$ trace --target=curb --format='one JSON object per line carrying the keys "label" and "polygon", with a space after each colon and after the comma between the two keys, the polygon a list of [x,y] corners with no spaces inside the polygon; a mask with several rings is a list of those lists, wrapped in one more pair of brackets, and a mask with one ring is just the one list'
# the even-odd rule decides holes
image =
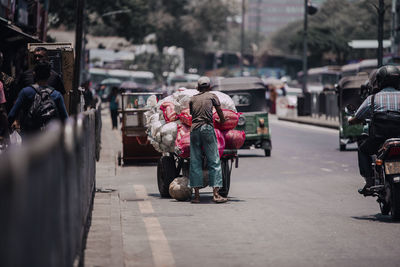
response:
{"label": "curb", "polygon": [[291,122],[297,123],[310,125],[327,128],[339,130],[339,124],[327,122],[319,121],[312,121],[305,118],[304,119],[300,118],[294,118],[278,117],[278,120],[286,121]]}

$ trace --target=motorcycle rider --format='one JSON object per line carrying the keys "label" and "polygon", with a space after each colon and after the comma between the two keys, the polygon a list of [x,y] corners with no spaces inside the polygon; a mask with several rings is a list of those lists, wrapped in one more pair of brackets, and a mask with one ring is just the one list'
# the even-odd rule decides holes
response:
{"label": "motorcycle rider", "polygon": [[[375,112],[385,112],[389,111],[400,112],[400,71],[397,67],[388,65],[382,67],[377,70],[376,74],[377,88],[382,90],[373,90],[373,94],[367,97],[358,109],[353,117],[349,118],[348,123],[351,125],[361,123],[366,119],[371,119]],[[357,191],[365,196],[372,194],[369,189],[369,188],[374,185],[374,173],[372,167],[372,159],[371,155],[377,154],[378,150],[385,141],[385,140],[391,136],[387,136],[384,138],[371,134],[359,144],[358,153],[358,157],[360,173],[365,179],[366,185]]]}

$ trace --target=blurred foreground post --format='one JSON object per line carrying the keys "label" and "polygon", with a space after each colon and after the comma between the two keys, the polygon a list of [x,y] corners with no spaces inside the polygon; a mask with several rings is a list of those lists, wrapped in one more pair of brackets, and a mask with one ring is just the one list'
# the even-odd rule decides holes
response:
{"label": "blurred foreground post", "polygon": [[242,0],[242,14],[241,31],[241,37],[240,50],[241,48],[240,57],[240,76],[243,76],[243,72],[244,72],[243,68],[243,64],[244,46],[244,33],[245,13],[245,0]]}
{"label": "blurred foreground post", "polygon": [[77,108],[79,101],[79,93],[78,88],[80,84],[80,78],[81,64],[82,52],[83,30],[84,8],[85,4],[85,0],[76,0],[77,11],[76,16],[76,21],[75,44],[75,52],[74,73],[73,88],[71,97],[70,108],[70,114],[77,114]]}
{"label": "blurred foreground post", "polygon": [[383,64],[383,35],[384,19],[385,11],[384,0],[379,0],[379,6],[377,10],[378,12],[378,46],[377,55],[378,67],[381,67]]}
{"label": "blurred foreground post", "polygon": [[307,45],[308,29],[308,0],[304,0],[304,20],[303,39],[303,72],[302,89],[303,93],[307,92],[307,68],[308,70],[307,63],[307,57],[308,49]]}

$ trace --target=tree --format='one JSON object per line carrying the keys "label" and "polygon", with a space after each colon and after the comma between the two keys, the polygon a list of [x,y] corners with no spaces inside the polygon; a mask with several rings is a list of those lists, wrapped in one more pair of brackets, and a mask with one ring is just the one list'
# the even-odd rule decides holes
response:
{"label": "tree", "polygon": [[[144,37],[150,34],[156,34],[155,43],[160,54],[165,46],[175,46],[185,48],[185,57],[196,57],[204,52],[208,40],[213,40],[218,41],[223,39],[227,26],[227,18],[233,14],[233,5],[230,1],[220,0],[119,0],[115,1],[103,0],[86,0],[86,12],[87,16],[86,21],[90,33],[114,35],[122,36],[133,43],[141,43]],[[54,1],[54,3],[50,8],[50,13],[52,17],[52,25],[56,27],[62,25],[73,28],[75,19],[74,8],[74,2],[77,0],[66,0],[62,1]],[[102,16],[102,14],[118,10],[128,10],[130,11],[110,16]]]}
{"label": "tree", "polygon": [[[377,27],[378,21],[377,12],[373,4],[377,4],[378,0],[360,0],[356,1],[338,0],[326,0],[316,15],[309,17],[309,26],[308,30],[309,38],[309,54],[310,65],[319,65],[327,55],[333,55],[333,60],[338,64],[342,64],[359,56],[355,53],[350,53],[351,49],[348,45],[349,41],[357,39],[377,39]],[[283,54],[301,54],[303,46],[303,32],[302,23],[298,22],[294,22],[277,32],[273,37],[268,47],[273,48],[279,51]],[[384,34],[384,38],[390,38],[391,22],[391,18],[388,14],[391,5],[391,1],[386,0],[385,4],[387,12],[385,17]]]}

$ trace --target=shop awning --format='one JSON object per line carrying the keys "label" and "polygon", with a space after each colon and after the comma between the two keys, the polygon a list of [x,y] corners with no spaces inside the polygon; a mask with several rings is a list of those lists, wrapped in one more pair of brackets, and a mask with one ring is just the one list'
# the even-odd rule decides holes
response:
{"label": "shop awning", "polygon": [[31,35],[28,34],[24,32],[18,27],[13,24],[10,24],[9,21],[2,18],[0,18],[0,37],[2,41],[2,42],[11,44],[13,43],[17,43],[42,42],[40,39],[35,36]]}

